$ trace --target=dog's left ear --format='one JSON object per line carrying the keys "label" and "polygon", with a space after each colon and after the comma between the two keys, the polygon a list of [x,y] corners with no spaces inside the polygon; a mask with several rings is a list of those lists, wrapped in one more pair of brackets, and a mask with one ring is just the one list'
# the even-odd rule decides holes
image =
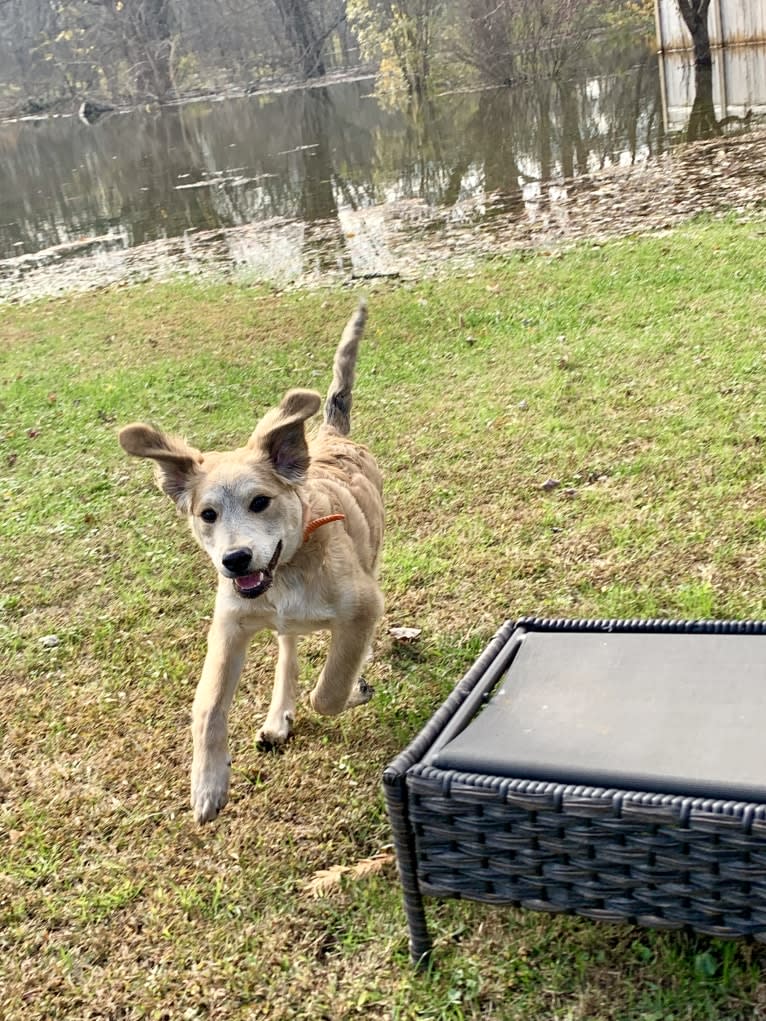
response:
{"label": "dog's left ear", "polygon": [[313,391],[297,389],[288,392],[278,407],[270,411],[261,419],[247,444],[249,448],[263,452],[269,459],[276,472],[290,482],[298,483],[303,481],[309,465],[308,447],[305,435],[305,421],[318,412],[321,402],[321,396]]}

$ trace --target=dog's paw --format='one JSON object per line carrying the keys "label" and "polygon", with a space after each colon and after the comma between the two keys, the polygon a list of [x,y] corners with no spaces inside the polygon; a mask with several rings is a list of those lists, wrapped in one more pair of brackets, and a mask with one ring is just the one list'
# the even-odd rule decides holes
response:
{"label": "dog's paw", "polygon": [[257,734],[256,745],[259,752],[277,752],[282,751],[292,735],[293,729],[293,718],[291,714],[285,712],[275,726],[268,719]]}
{"label": "dog's paw", "polygon": [[200,824],[214,820],[228,802],[229,788],[230,761],[226,760],[223,765],[194,769],[192,770],[191,803],[195,821]]}
{"label": "dog's paw", "polygon": [[358,704],[365,704],[371,700],[374,694],[375,690],[374,686],[366,682],[365,677],[360,677],[357,683],[357,692]]}
{"label": "dog's paw", "polygon": [[366,682],[364,677],[359,677],[355,687],[352,691],[347,704],[347,709],[366,704],[371,700],[374,694],[374,687]]}

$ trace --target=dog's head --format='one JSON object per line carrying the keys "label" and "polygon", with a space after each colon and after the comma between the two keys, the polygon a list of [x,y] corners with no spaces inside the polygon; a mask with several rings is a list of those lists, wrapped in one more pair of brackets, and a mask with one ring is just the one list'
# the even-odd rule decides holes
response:
{"label": "dog's head", "polygon": [[255,598],[270,588],[277,565],[290,560],[302,542],[304,510],[299,491],[308,471],[309,455],[304,422],[318,411],[322,398],[309,390],[290,390],[279,405],[261,419],[245,447],[226,452],[203,453],[184,442],[140,423],[126,426],[119,432],[119,442],[130,455],[151,458],[155,463],[156,480],[160,489],[173,499],[179,511],[188,518],[194,536],[209,555],[219,574],[232,581],[237,593],[246,598]]}

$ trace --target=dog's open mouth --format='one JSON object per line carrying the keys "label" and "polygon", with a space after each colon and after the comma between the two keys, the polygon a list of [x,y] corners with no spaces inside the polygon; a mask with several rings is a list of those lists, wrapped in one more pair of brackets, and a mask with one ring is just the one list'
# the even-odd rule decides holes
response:
{"label": "dog's open mouth", "polygon": [[265,569],[234,578],[233,583],[237,593],[246,598],[256,598],[265,592],[271,587],[273,580],[273,573],[276,568],[282,549],[282,541],[280,540],[277,545],[273,557]]}

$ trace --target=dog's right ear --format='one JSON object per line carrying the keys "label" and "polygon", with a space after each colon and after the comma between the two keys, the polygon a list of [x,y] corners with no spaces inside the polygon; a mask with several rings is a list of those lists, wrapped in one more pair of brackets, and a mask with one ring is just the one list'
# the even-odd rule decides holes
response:
{"label": "dog's right ear", "polygon": [[181,439],[170,436],[141,423],[135,423],[126,426],[120,430],[118,437],[120,444],[127,453],[134,456],[150,458],[155,462],[155,477],[159,488],[175,501],[181,511],[187,511],[192,486],[198,475],[202,457],[201,452],[187,444]]}

